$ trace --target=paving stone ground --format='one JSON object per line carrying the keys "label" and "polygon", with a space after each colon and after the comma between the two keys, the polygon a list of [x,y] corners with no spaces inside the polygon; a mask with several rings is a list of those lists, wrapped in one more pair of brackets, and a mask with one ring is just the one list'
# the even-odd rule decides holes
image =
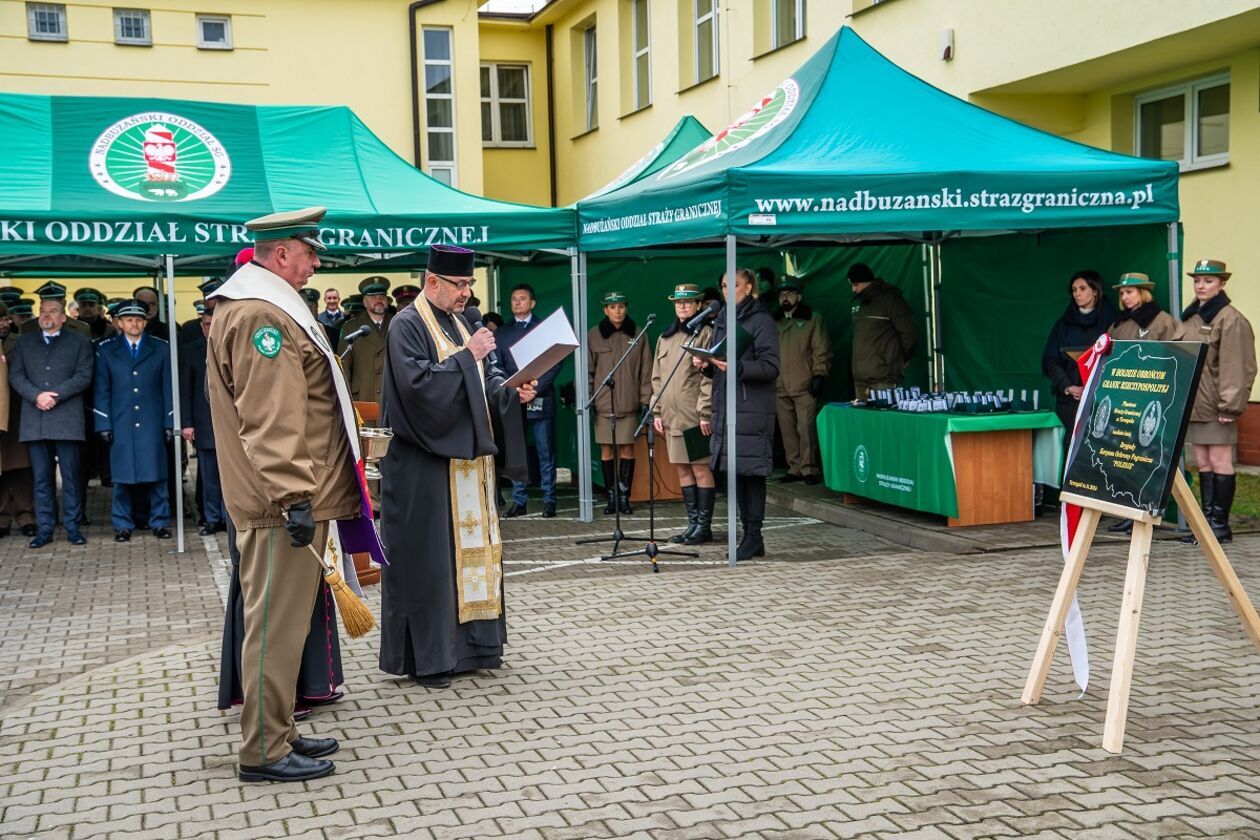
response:
{"label": "paving stone ground", "polygon": [[[343,644],[348,696],[300,725],[304,732],[340,739],[336,775],[307,784],[241,786],[234,775],[238,715],[215,711],[222,539],[177,558],[142,542],[123,549],[95,538],[86,551],[59,543],[44,555],[0,539],[0,582],[22,591],[2,601],[0,677],[12,695],[0,713],[0,835],[7,837],[249,838],[258,837],[808,838],[817,837],[1260,837],[1260,661],[1196,548],[1160,543],[1152,553],[1125,752],[1113,757],[1100,749],[1108,673],[1124,574],[1123,547],[1101,547],[1085,570],[1080,597],[1094,654],[1090,689],[1079,701],[1061,650],[1039,707],[1021,706],[1019,694],[1062,561],[1047,549],[960,556],[906,552],[877,538],[771,511],[768,560],[727,570],[718,547],[696,560],[664,562],[658,575],[642,562],[602,563],[570,540],[599,529],[568,519],[507,521],[510,646],[501,671],[460,678],[446,692],[418,688],[376,671],[377,634]],[[1247,536],[1229,548],[1244,585],[1260,596],[1260,537]],[[167,583],[137,584],[156,567]]]}

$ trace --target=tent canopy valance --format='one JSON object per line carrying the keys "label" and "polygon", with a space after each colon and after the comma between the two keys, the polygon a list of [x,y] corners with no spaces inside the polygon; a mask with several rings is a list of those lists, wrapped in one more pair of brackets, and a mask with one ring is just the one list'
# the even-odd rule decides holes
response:
{"label": "tent canopy valance", "polygon": [[912,238],[939,231],[990,232],[1174,222],[1178,219],[1177,163],[1137,158],[1089,147],[1025,126],[955,98],[899,68],[845,26],[802,66],[727,128],[657,172],[578,202],[579,234],[582,250],[605,250],[734,236],[768,242],[818,235],[851,236],[905,232]]}
{"label": "tent canopy valance", "polygon": [[251,243],[242,221],[267,213],[315,205],[329,207],[320,234],[334,263],[413,264],[435,243],[459,244],[485,251],[518,252],[575,245],[574,212],[566,208],[538,208],[469,195],[439,183],[397,156],[349,108],[236,105],[183,100],[0,94],[0,271],[63,268],[84,270],[82,257],[93,257],[112,268],[160,267],[160,255],[176,255],[182,270],[221,270],[224,257]]}

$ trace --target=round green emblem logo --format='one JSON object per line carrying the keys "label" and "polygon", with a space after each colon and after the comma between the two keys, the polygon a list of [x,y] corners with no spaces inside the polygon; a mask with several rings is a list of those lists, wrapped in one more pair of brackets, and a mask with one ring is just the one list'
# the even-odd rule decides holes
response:
{"label": "round green emblem logo", "polygon": [[225,149],[215,136],[195,122],[168,112],[147,112],[128,117],[109,126],[92,145],[89,157],[89,167],[92,177],[103,187],[116,195],[137,200],[167,202],[192,201],[213,195],[225,185],[231,176],[231,161]]}
{"label": "round green emblem logo", "polygon": [[869,457],[867,449],[864,445],[860,444],[854,449],[853,463],[853,467],[855,475],[860,483],[865,483],[867,479],[869,471]]}
{"label": "round green emblem logo", "polygon": [[657,175],[658,180],[669,178],[735,151],[767,133],[783,122],[794,111],[800,96],[799,84],[793,79],[789,78],[728,127],[700,145]]}
{"label": "round green emblem logo", "polygon": [[253,335],[252,339],[255,347],[259,353],[268,358],[273,358],[280,352],[282,344],[282,334],[276,327],[270,326],[259,327]]}

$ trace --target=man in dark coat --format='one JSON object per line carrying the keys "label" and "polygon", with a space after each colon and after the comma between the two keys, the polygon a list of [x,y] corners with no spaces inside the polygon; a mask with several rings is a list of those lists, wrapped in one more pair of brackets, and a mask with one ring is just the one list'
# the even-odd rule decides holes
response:
{"label": "man in dark coat", "polygon": [[[500,542],[494,504],[494,454],[504,451],[506,477],[521,480],[526,476],[521,405],[536,397],[533,384],[506,388],[502,371],[487,361],[496,341],[489,329],[472,330],[461,315],[472,292],[473,252],[461,248],[436,245],[431,249],[422,298],[399,313],[390,326],[382,396],[382,425],[394,430],[393,442],[381,463],[381,534],[390,563],[382,570],[381,669],[434,688],[449,687],[452,674],[500,666],[506,634]],[[491,425],[500,426],[499,447]]]}
{"label": "man in dark coat", "polygon": [[852,371],[857,399],[865,401],[871,391],[895,387],[903,381],[905,368],[917,343],[917,334],[912,313],[898,288],[875,276],[873,270],[864,263],[855,263],[847,273],[853,294],[852,315],[853,332],[852,349]]}
{"label": "man in dark coat", "polygon": [[[554,431],[556,413],[554,383],[563,363],[558,363],[539,377],[535,399],[525,406],[525,415],[529,432],[532,434],[539,463],[539,477],[544,500],[543,515],[547,519],[555,516],[557,506]],[[509,377],[519,370],[511,351],[513,346],[541,322],[532,315],[536,302],[535,292],[529,284],[520,284],[511,289],[510,302],[513,318],[494,334],[497,344],[503,348],[500,357],[505,372]],[[527,511],[528,483],[513,481],[513,503],[506,513],[509,518],[523,515]]]}
{"label": "man in dark coat", "polygon": [[[61,302],[64,310],[67,297],[67,291],[65,286],[54,281],[49,281],[40,287],[36,292],[41,302],[47,300],[56,300]],[[67,316],[63,329],[91,338],[91,330],[88,324],[76,318]],[[19,332],[25,334],[39,332],[40,328],[38,319],[31,319],[22,323]]]}
{"label": "man in dark coat", "polygon": [[134,289],[132,299],[140,301],[146,308],[146,316],[145,334],[170,342],[170,326],[160,318],[160,292],[153,286],[142,286]]}
{"label": "man in dark coat", "polygon": [[203,336],[184,345],[180,357],[181,369],[180,376],[181,436],[197,450],[198,468],[198,487],[202,501],[203,521],[199,532],[203,537],[227,529],[216,453],[211,414],[206,392],[206,370],[207,340],[214,315],[208,310],[202,313],[200,324]]}
{"label": "man in dark coat", "polygon": [[84,393],[92,383],[93,357],[91,342],[84,336],[64,329],[66,320],[63,300],[51,298],[42,301],[38,322],[41,331],[19,336],[10,363],[10,383],[22,399],[20,441],[27,444],[33,472],[38,532],[29,544],[33,548],[43,547],[52,541],[56,525],[54,461],[59,465],[62,483],[62,523],[72,544],[81,545],[87,543],[80,530],[83,505],[82,487],[79,477],[81,446],[85,436]]}
{"label": "man in dark coat", "polygon": [[166,482],[169,466],[165,457],[166,445],[173,437],[173,406],[170,385],[170,359],[168,343],[145,334],[145,306],[134,299],[121,304],[116,318],[123,334],[101,343],[97,348],[94,410],[96,434],[109,445],[114,489],[111,516],[118,542],[128,542],[136,525],[132,508],[133,492],[146,492],[149,498],[148,524],[157,539],[169,539],[170,501]]}
{"label": "man in dark coat", "polygon": [[78,290],[74,293],[74,298],[79,306],[79,320],[88,325],[90,338],[94,341],[108,337],[115,332],[114,327],[106,317],[103,308],[106,298],[98,289],[85,287]]}

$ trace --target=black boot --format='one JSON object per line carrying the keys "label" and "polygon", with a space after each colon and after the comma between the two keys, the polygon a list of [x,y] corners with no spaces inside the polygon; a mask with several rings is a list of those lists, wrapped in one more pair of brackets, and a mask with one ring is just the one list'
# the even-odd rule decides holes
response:
{"label": "black boot", "polygon": [[[1212,511],[1215,492],[1215,473],[1200,470],[1199,474],[1201,509],[1205,518],[1211,522]],[[1197,545],[1198,541],[1192,533],[1180,538],[1180,542]]]}
{"label": "black boot", "polygon": [[603,512],[606,515],[612,515],[616,513],[616,483],[615,476],[614,461],[610,460],[602,460],[601,465],[604,485],[607,493],[607,503]]}
{"label": "black boot", "polygon": [[765,556],[764,542],[761,533],[762,522],[750,520],[744,524],[743,538],[737,548],[736,561],[746,561],[756,557],[761,557]]}
{"label": "black boot", "polygon": [[697,504],[696,525],[683,542],[687,545],[699,545],[709,543],[713,541],[711,526],[715,503],[716,492],[714,488],[697,487]]}
{"label": "black boot", "polygon": [[764,519],[766,498],[766,486],[764,477],[748,477],[743,479],[745,486],[745,506],[744,533],[736,555],[737,561],[765,556],[765,548],[761,533],[762,524]]}
{"label": "black boot", "polygon": [[1209,517],[1209,523],[1218,543],[1224,544],[1232,541],[1232,531],[1229,524],[1229,518],[1235,493],[1236,479],[1234,474],[1225,475],[1213,474],[1214,495],[1211,513]]}
{"label": "black boot", "polygon": [[635,459],[623,459],[620,463],[620,480],[619,484],[620,496],[619,502],[621,513],[628,515],[633,513],[630,503],[630,495],[632,486],[635,463]]}
{"label": "black boot", "polygon": [[697,489],[695,485],[681,487],[684,502],[688,517],[688,527],[681,533],[671,538],[670,542],[677,544],[682,544],[686,542],[688,537],[694,532],[697,526]]}

